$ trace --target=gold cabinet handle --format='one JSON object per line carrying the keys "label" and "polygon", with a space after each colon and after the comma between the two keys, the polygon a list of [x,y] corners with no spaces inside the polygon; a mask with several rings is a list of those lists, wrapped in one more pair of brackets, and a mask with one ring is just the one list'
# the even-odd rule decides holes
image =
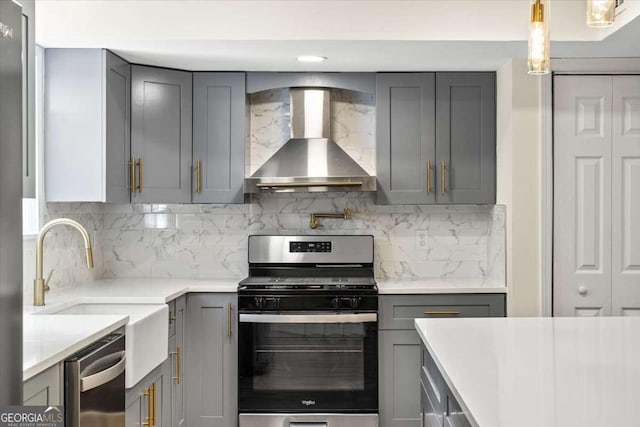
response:
{"label": "gold cabinet handle", "polygon": [[142,424],[143,426],[147,426],[151,427],[153,426],[152,421],[153,423],[152,412],[152,394],[151,387],[148,387],[144,393],[143,391],[143,396],[147,396],[147,415],[146,419]]}
{"label": "gold cabinet handle", "polygon": [[427,192],[429,195],[432,191],[431,172],[431,162],[429,159],[427,162]]}
{"label": "gold cabinet handle", "polygon": [[233,322],[232,315],[232,305],[230,302],[228,305],[228,337],[231,337],[232,335],[232,320]]}
{"label": "gold cabinet handle", "polygon": [[151,419],[152,424],[150,425],[155,426],[156,424],[156,383],[154,382],[151,387],[152,395],[152,421]]}
{"label": "gold cabinet handle", "polygon": [[441,165],[441,190],[442,194],[445,194],[446,192],[446,164],[444,160],[442,160]]}
{"label": "gold cabinet handle", "polygon": [[135,171],[136,163],[134,158],[129,159],[130,175],[130,185],[129,187],[130,193],[134,193],[136,191],[135,182]]}
{"label": "gold cabinet handle", "polygon": [[143,190],[143,159],[141,158],[135,163],[137,163],[138,169],[138,176],[137,189],[141,194]]}
{"label": "gold cabinet handle", "polygon": [[201,191],[201,162],[199,159],[196,163],[196,193],[200,193]]}
{"label": "gold cabinet handle", "polygon": [[456,316],[462,314],[458,311],[426,311],[422,314],[429,316]]}
{"label": "gold cabinet handle", "polygon": [[176,381],[176,384],[181,384],[182,370],[182,359],[181,348],[177,347],[175,352],[173,352],[169,353],[176,356],[176,375],[171,378]]}

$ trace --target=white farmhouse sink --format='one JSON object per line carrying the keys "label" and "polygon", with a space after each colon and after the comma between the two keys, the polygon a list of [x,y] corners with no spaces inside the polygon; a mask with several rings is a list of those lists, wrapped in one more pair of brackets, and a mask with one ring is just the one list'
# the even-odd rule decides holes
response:
{"label": "white farmhouse sink", "polygon": [[38,314],[59,315],[128,315],[129,319],[125,331],[125,349],[126,355],[125,370],[125,388],[131,388],[168,357],[168,306],[164,304],[136,304],[80,303],[73,305],[59,308],[55,307],[43,310]]}

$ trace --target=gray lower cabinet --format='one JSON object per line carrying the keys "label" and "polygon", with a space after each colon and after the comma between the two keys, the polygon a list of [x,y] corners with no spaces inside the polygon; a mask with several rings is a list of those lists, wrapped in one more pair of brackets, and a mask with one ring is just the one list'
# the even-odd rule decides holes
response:
{"label": "gray lower cabinet", "polygon": [[[170,312],[170,321],[173,326],[170,330],[169,345],[169,349],[170,385],[168,389],[170,403],[171,427],[177,427],[184,426],[186,417],[185,404],[184,358],[185,348],[184,344],[186,328],[186,296],[182,296],[170,304],[174,307]],[[175,334],[170,334],[172,329]]]}
{"label": "gray lower cabinet", "polygon": [[404,330],[381,330],[379,334],[379,355],[382,362],[379,374],[379,391],[380,421],[382,427],[414,427],[419,426],[420,403],[415,391],[419,389],[419,380],[414,369],[410,369],[411,366],[420,366],[421,341],[416,331]]}
{"label": "gray lower cabinet", "polygon": [[237,427],[237,294],[211,293],[192,293],[187,295],[187,312],[184,373],[187,386],[186,395],[186,424],[190,427]]}
{"label": "gray lower cabinet", "polygon": [[107,50],[99,49],[47,49],[45,55],[46,68],[45,79],[44,116],[46,129],[45,138],[45,162],[46,198],[48,202],[95,202],[128,203],[130,199],[130,142],[131,70],[130,64]]}
{"label": "gray lower cabinet", "polygon": [[170,378],[170,362],[167,358],[161,365],[157,367],[136,385],[126,391],[125,404],[125,423],[126,427],[140,427],[144,425],[151,427],[170,427],[170,406],[168,389]]}
{"label": "gray lower cabinet", "polygon": [[234,73],[213,73],[195,72],[193,78],[193,162],[192,202],[197,203],[244,203],[243,185],[244,181],[244,158],[246,130],[246,111],[245,74],[240,72]]}
{"label": "gray lower cabinet", "polygon": [[435,204],[435,177],[434,172],[436,156],[435,149],[435,73],[378,73],[376,80],[376,112],[377,164],[377,204]]}
{"label": "gray lower cabinet", "polygon": [[376,121],[377,175],[378,179],[377,204],[495,204],[496,151],[495,73],[472,72],[468,73],[378,73],[376,79]]}
{"label": "gray lower cabinet", "polygon": [[471,426],[464,411],[445,382],[442,374],[438,369],[425,346],[421,343],[422,353],[422,365],[420,371],[420,415],[423,427],[471,427]]}
{"label": "gray lower cabinet", "polygon": [[437,204],[494,204],[496,195],[496,101],[495,72],[475,73],[436,73],[436,149],[437,185],[438,191]]}
{"label": "gray lower cabinet", "polygon": [[[424,397],[421,397],[420,367],[428,365],[423,354],[423,346],[414,326],[414,318],[427,317],[501,317],[506,315],[506,298],[504,294],[443,294],[431,295],[422,294],[418,295],[381,295],[379,302],[379,391],[380,427],[400,427],[441,426],[444,421],[440,407],[445,404],[444,396],[437,393],[427,393],[434,411],[425,413]],[[435,390],[439,390],[441,382],[436,375],[431,377],[430,383]]]}
{"label": "gray lower cabinet", "polygon": [[191,203],[192,111],[192,72],[135,65],[132,69],[132,78],[131,155],[134,160],[135,187],[131,201],[138,203]]}
{"label": "gray lower cabinet", "polygon": [[29,379],[23,383],[23,404],[30,406],[42,405],[43,406],[58,406],[63,404],[63,366],[61,363],[53,366]]}

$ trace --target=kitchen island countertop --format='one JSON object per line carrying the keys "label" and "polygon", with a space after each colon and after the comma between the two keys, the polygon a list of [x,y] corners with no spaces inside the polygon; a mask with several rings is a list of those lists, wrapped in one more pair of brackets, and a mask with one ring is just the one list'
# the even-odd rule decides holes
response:
{"label": "kitchen island countertop", "polygon": [[573,427],[640,426],[640,318],[597,318],[526,318],[416,319],[415,327],[454,396],[463,409],[471,425],[477,427]]}

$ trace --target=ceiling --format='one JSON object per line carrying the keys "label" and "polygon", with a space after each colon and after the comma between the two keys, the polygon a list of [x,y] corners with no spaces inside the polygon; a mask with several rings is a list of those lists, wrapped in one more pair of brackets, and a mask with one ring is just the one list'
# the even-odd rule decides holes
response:
{"label": "ceiling", "polygon": [[[36,42],[46,47],[105,47],[113,50],[132,62],[194,70],[325,70],[330,71],[439,70],[495,70],[509,58],[526,56],[530,4],[528,0],[471,0],[373,1],[365,0],[343,1],[323,1],[113,0],[41,0],[36,3]],[[598,30],[585,27],[585,0],[553,0],[550,6],[553,57],[578,57],[607,56],[640,57],[640,0],[625,0],[626,8],[612,29]],[[303,53],[329,57],[325,63],[310,65],[297,62],[295,58]]]}

